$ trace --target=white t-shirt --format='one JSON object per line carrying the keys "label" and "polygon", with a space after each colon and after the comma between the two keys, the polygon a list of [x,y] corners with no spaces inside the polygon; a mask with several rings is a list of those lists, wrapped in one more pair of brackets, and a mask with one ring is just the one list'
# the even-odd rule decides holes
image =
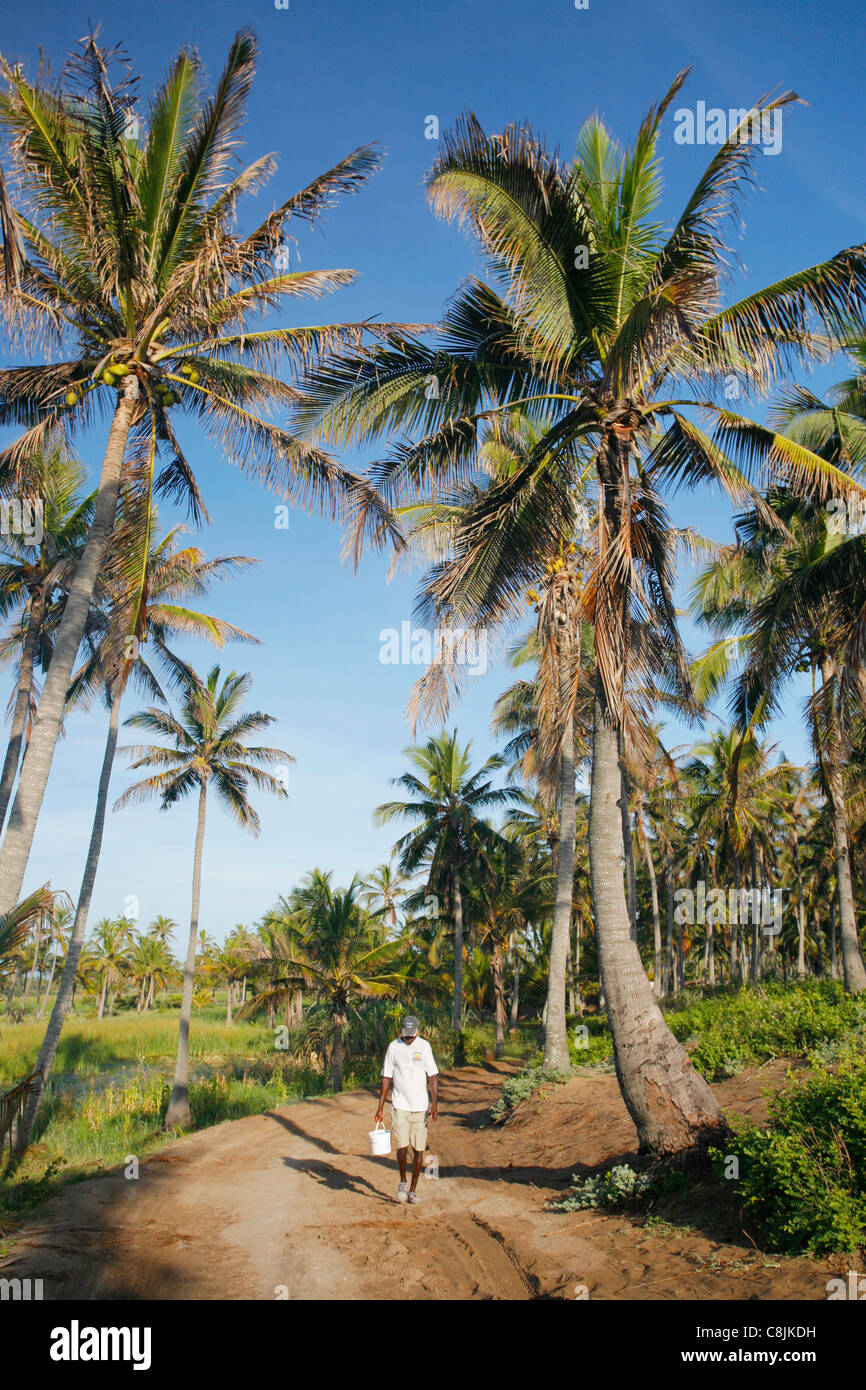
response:
{"label": "white t-shirt", "polygon": [[438,1071],[430,1044],[418,1035],[410,1045],[400,1038],[394,1040],[388,1045],[381,1075],[385,1078],[392,1078],[391,1103],[393,1109],[420,1112],[426,1111],[428,1107],[427,1077],[437,1075]]}

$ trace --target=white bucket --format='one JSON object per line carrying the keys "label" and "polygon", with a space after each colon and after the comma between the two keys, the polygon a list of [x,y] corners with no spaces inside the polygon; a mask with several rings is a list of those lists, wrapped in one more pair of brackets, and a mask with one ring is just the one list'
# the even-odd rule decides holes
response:
{"label": "white bucket", "polygon": [[375,1156],[389,1155],[391,1151],[391,1134],[390,1130],[384,1128],[383,1122],[379,1121],[374,1130],[369,1132],[371,1153]]}

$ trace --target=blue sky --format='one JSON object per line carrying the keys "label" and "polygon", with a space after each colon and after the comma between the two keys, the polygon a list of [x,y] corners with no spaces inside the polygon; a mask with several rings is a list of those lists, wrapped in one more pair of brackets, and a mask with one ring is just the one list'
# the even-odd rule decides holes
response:
{"label": "blue sky", "polygon": [[[816,9],[797,0],[783,5],[641,3],[629,0],[577,10],[571,0],[421,3],[290,0],[290,9],[220,0],[122,7],[43,0],[39,6],[5,6],[0,28],[1,51],[35,69],[40,45],[56,69],[93,18],[107,43],[123,41],[148,94],[182,44],[195,46],[212,77],[217,75],[235,30],[251,24],[260,39],[259,67],[245,132],[245,158],[275,151],[281,161],[277,177],[240,214],[247,226],[361,142],[378,141],[387,151],[383,169],[360,194],[346,200],[300,242],[301,266],[354,266],[360,273],[356,284],[319,303],[296,303],[291,323],[362,318],[434,320],[465,274],[481,269],[469,240],[455,227],[436,221],[424,202],[423,180],[438,147],[425,137],[425,117],[436,114],[443,130],[469,108],[491,129],[525,118],[569,155],[583,120],[597,108],[614,134],[629,141],[646,109],[685,64],[694,69],[675,106],[744,106],[766,92],[794,88],[809,104],[785,111],[781,152],[759,160],[760,188],[749,198],[733,291],[736,296],[866,238],[866,151],[861,136],[862,55],[846,36],[859,31],[860,8],[835,0]],[[236,922],[250,922],[313,865],[334,869],[338,882],[387,858],[394,831],[373,826],[371,808],[388,797],[410,736],[403,713],[418,668],[379,663],[379,632],[410,618],[415,584],[410,575],[387,582],[387,558],[366,558],[358,574],[340,560],[341,532],[329,523],[294,511],[288,531],[274,527],[274,497],[247,481],[188,430],[184,434],[214,522],[200,537],[207,554],[243,553],[260,558],[260,566],[213,593],[209,608],[263,638],[259,648],[183,648],[201,670],[213,661],[255,674],[252,704],[277,717],[270,741],[293,754],[288,802],[257,800],[264,828],[256,841],[237,829],[214,803],[206,842],[201,924],[218,939]],[[192,803],[161,814],[153,804],[109,816],[91,918],[119,914],[132,894],[144,923],[160,912],[188,921],[194,824]],[[105,734],[103,714],[72,717],[55,761],[25,887],[47,880],[77,896]],[[672,219],[698,179],[711,150],[674,144],[672,112],[664,124],[665,219]],[[490,705],[510,676],[499,666],[479,681],[452,716],[480,758],[494,750],[488,732]],[[722,497],[705,493],[675,499],[673,517],[721,540],[730,534],[730,510]],[[795,689],[773,735],[794,758],[806,757]],[[104,439],[95,433],[79,445],[84,463],[97,471]],[[844,373],[838,364],[815,374],[817,390]],[[111,795],[128,785],[124,761],[117,759]],[[701,641],[686,622],[685,638],[696,650]],[[348,454],[347,463],[362,467],[368,455]],[[160,515],[165,527],[178,519],[166,506]],[[688,733],[670,730],[672,742],[688,741]]]}

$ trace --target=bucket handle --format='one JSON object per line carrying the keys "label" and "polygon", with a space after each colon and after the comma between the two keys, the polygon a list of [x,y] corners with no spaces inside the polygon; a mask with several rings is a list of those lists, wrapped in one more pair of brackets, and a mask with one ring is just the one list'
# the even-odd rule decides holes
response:
{"label": "bucket handle", "polygon": [[377,1121],[373,1132],[377,1132],[380,1127],[385,1130],[384,1121]]}

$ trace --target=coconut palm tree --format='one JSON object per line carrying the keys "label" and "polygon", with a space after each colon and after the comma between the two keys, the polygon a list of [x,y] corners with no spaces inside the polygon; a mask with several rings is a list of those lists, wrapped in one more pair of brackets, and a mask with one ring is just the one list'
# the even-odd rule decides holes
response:
{"label": "coconut palm tree", "polygon": [[130,972],[134,980],[140,982],[136,1002],[136,1013],[146,1011],[152,1006],[155,981],[165,979],[169,962],[166,949],[162,943],[147,935],[140,935],[135,941],[129,963]]}
{"label": "coconut palm tree", "polygon": [[[534,732],[524,752],[524,768],[535,766],[558,806],[560,826],[557,842],[558,892],[554,911],[544,1065],[552,1069],[568,1069],[569,1059],[566,1032],[566,983],[574,872],[575,801],[575,740],[589,729],[586,682],[581,680],[585,625],[579,621],[577,606],[583,580],[583,561],[570,522],[565,522],[552,544],[538,589],[530,588],[528,601],[535,604],[538,625],[530,648],[539,665],[534,686]],[[525,411],[518,410],[496,417],[481,433],[477,464],[487,477],[451,490],[446,500],[405,510],[411,522],[408,546],[433,553],[435,562],[421,589],[421,612],[429,611],[437,628],[478,630],[487,642],[492,620],[505,628],[523,616],[526,595],[506,585],[496,604],[487,603],[482,613],[476,612],[479,573],[485,576],[479,595],[486,599],[497,585],[500,540],[497,523],[491,524],[491,493],[500,499],[535,459],[551,421],[533,421]],[[411,708],[443,720],[448,712],[450,687],[459,692],[466,669],[454,660],[454,649],[447,644],[417,685]],[[575,460],[586,476],[591,470],[591,459]],[[541,487],[547,482],[541,464],[534,471]],[[549,472],[554,471],[553,459],[544,460]]]}
{"label": "coconut palm tree", "polygon": [[[741,630],[741,639],[716,641],[705,658],[705,680],[712,689],[719,687],[740,651],[746,659],[732,695],[732,708],[743,725],[761,726],[771,717],[782,690],[796,671],[811,670],[813,691],[807,712],[811,736],[832,816],[840,928],[846,989],[854,994],[866,989],[866,971],[857,931],[844,770],[862,702],[862,665],[866,644],[866,537],[835,528],[826,510],[784,489],[767,496],[762,514],[755,509],[737,518],[737,539],[695,583],[694,607],[719,633]],[[844,462],[824,420],[822,433],[807,435],[813,444],[825,440],[825,451]],[[791,433],[802,433],[806,427],[795,424]],[[866,463],[866,438],[861,459]]]}
{"label": "coconut palm tree", "polygon": [[401,871],[412,876],[422,865],[428,869],[427,892],[448,903],[454,926],[454,983],[452,1007],[452,1025],[455,1036],[455,1062],[463,1061],[462,1018],[463,914],[461,875],[467,862],[483,857],[502,839],[483,818],[483,812],[519,803],[525,798],[513,787],[495,788],[489,779],[504,763],[496,754],[473,772],[470,759],[471,741],[461,748],[455,730],[429,739],[425,745],[408,747],[404,753],[414,769],[392,781],[409,794],[407,800],[384,803],[374,813],[378,825],[407,819],[416,825],[393,846]]}
{"label": "coconut palm tree", "polygon": [[17,676],[9,740],[0,776],[0,825],[2,829],[20,761],[26,729],[36,707],[36,672],[48,669],[54,632],[62,609],[63,597],[69,587],[92,521],[95,495],[81,499],[80,493],[85,474],[80,464],[68,455],[60,442],[50,442],[45,451],[32,459],[30,469],[32,485],[41,506],[39,535],[11,532],[3,537],[0,565],[0,618],[11,622],[13,628],[0,647],[4,656],[16,656]]}
{"label": "coconut palm tree", "polygon": [[[558,881],[557,875],[532,863],[526,847],[520,840],[507,840],[491,854],[491,862],[469,880],[469,910],[477,925],[477,936],[483,952],[487,952],[490,979],[494,998],[495,1058],[503,1058],[505,1047],[505,1001],[504,968],[507,942],[522,932],[530,921],[537,921],[554,913]],[[563,1069],[570,1067],[567,1044]],[[563,970],[563,1003],[565,995]]]}
{"label": "coconut palm tree", "polygon": [[41,1004],[37,1003],[36,1020],[40,1021],[49,998],[55,973],[58,957],[66,958],[74,914],[71,907],[56,904],[53,912],[48,919],[49,939],[47,949],[50,954],[50,969],[45,991]]}
{"label": "coconut palm tree", "polygon": [[[64,903],[65,895],[53,893],[45,884],[22,900],[12,911],[0,916],[0,990],[11,976],[13,984],[20,967],[20,951],[37,920],[58,910]],[[14,1126],[22,1120],[30,1088],[39,1073],[34,1072],[0,1098],[0,1154],[7,1139],[13,1144]]]}
{"label": "coconut palm tree", "polygon": [[284,234],[294,218],[311,224],[339,195],[357,190],[379,166],[375,147],[362,145],[278,206],[244,236],[236,228],[237,205],[275,173],[276,161],[269,154],[240,169],[234,160],[255,69],[256,42],[250,31],[241,31],[230,46],[225,68],[208,94],[198,56],[186,49],[179,54],[132,137],[137,88],[121,50],[102,50],[93,34],[81,40],[58,85],[28,80],[22,67],[0,58],[0,123],[9,137],[11,171],[0,183],[3,266],[0,307],[14,346],[22,346],[32,361],[0,372],[0,426],[23,425],[25,433],[0,453],[3,490],[27,494],[32,460],[59,429],[68,436],[110,420],[92,523],[67,599],[0,859],[0,912],[17,901],[62,719],[66,692],[112,532],[121,480],[132,469],[145,489],[186,503],[198,518],[207,511],[176,427],[176,416],[187,415],[232,460],[283,498],[333,513],[345,503],[362,507],[376,531],[382,523],[376,497],[333,459],[267,418],[296,400],[298,392],[276,373],[371,335],[390,336],[388,326],[256,327],[255,319],[294,296],[317,296],[353,281],[354,270],[286,270]]}
{"label": "coconut palm tree", "polygon": [[160,914],[151,921],[146,930],[148,936],[168,947],[177,925],[172,919],[164,915]]}
{"label": "coconut palm tree", "polygon": [[335,1093],[342,1090],[349,1008],[356,999],[397,997],[408,983],[405,973],[399,968],[408,946],[404,937],[382,942],[380,930],[360,904],[361,880],[356,876],[345,890],[332,888],[330,873],[314,871],[293,897],[298,906],[292,915],[300,931],[288,935],[275,932],[267,941],[250,936],[244,952],[249,961],[250,975],[261,983],[257,993],[238,1009],[237,1018],[247,1018],[268,1011],[272,1017],[277,1008],[289,1005],[300,989],[316,990],[329,1001],[332,1021],[332,1083]]}
{"label": "coconut palm tree", "polygon": [[[95,926],[93,932],[93,961],[101,973],[101,985],[97,1016],[101,1020],[104,1015],[106,1003],[112,985],[128,972],[132,958],[133,942],[130,923],[125,918],[115,919],[103,918]],[[112,1005],[109,998],[109,1014]]]}
{"label": "coconut palm tree", "polygon": [[237,946],[226,942],[219,948],[214,957],[215,967],[220,978],[226,982],[226,1024],[231,1025],[233,1021],[232,1012],[233,995],[237,984],[244,976],[248,968],[247,963]]}
{"label": "coconut palm tree", "polygon": [[[290,957],[303,942],[303,910],[308,904],[308,889],[294,889],[288,899],[282,895],[275,905],[265,913],[254,934],[238,927],[233,947],[241,952],[241,961],[247,961],[242,949],[258,942],[263,944],[266,956],[283,961]],[[303,990],[299,988],[286,1002],[285,1024],[289,1028],[296,1028],[302,1025],[304,1019]],[[314,888],[320,884],[319,870],[315,870],[310,877],[310,883]],[[245,967],[242,975],[244,979],[247,972]]]}
{"label": "coconut palm tree", "polygon": [[0,985],[4,984],[11,971],[19,971],[20,952],[38,920],[54,908],[57,898],[46,885],[21,900],[14,910],[0,918]]}
{"label": "coconut palm tree", "polygon": [[184,976],[178,1048],[173,1086],[165,1121],[166,1128],[188,1128],[191,1122],[189,1106],[189,1039],[198,934],[202,859],[208,790],[212,790],[224,807],[240,826],[257,835],[261,822],[247,795],[249,783],[284,799],[287,794],[281,781],[266,770],[269,766],[295,760],[283,750],[248,744],[248,739],[274,722],[273,717],[258,711],[241,714],[240,708],[253,683],[250,675],[232,673],[221,679],[220,667],[214,666],[203,683],[192,671],[182,675],[182,702],[178,718],[167,708],[153,707],[127,718],[124,725],[148,730],[171,741],[171,745],[143,745],[124,748],[132,759],[131,770],[150,767],[158,770],[127,789],[116,802],[116,810],[159,796],[161,810],[168,810],[192,792],[198,791],[198,815],[193,866],[190,929]]}
{"label": "coconut palm tree", "polygon": [[[866,288],[866,247],[857,245],[727,305],[721,296],[728,263],[723,231],[752,177],[758,147],[748,139],[756,121],[796,100],[792,92],[756,104],[718,149],[670,231],[658,216],[661,188],[658,145],[663,116],[686,80],[685,70],[643,121],[632,148],[622,150],[596,117],[583,128],[574,161],[564,162],[525,126],[488,134],[472,114],[444,135],[427,187],[436,212],[468,223],[503,293],[474,278],[454,297],[437,341],[347,359],[311,375],[297,420],[323,439],[365,441],[379,435],[398,441],[368,475],[395,507],[408,507],[420,495],[472,476],[480,430],[496,415],[522,405],[533,418],[552,413],[555,421],[524,471],[488,498],[503,557],[488,608],[506,588],[523,589],[538,578],[578,490],[574,458],[591,450],[598,482],[597,579],[592,604],[597,672],[593,725],[590,856],[595,917],[619,1083],[644,1149],[672,1153],[716,1136],[724,1124],[718,1104],[665,1023],[644,973],[627,910],[619,847],[622,842],[621,736],[634,657],[628,641],[630,616],[651,614],[671,634],[670,668],[687,681],[686,656],[678,644],[660,487],[718,482],[736,500],[754,497],[761,472],[809,486],[819,497],[863,491],[816,455],[728,407],[735,395],[764,393],[782,371],[829,352],[840,315],[851,313],[862,323]],[[710,433],[693,417],[697,405],[712,423]]]}
{"label": "coconut palm tree", "polygon": [[369,874],[363,882],[362,902],[372,916],[380,918],[387,929],[395,936],[398,932],[398,905],[407,892],[407,885],[404,876],[394,869],[393,863],[389,861],[378,866]]}
{"label": "coconut palm tree", "polygon": [[[208,561],[198,547],[177,545],[184,528],[176,527],[160,540],[152,539],[157,518],[151,513],[145,526],[138,523],[140,502],[133,496],[114,533],[100,587],[104,602],[90,618],[85,636],[89,655],[72,679],[68,702],[86,707],[100,694],[109,708],[108,726],[89,846],[63,975],[37,1063],[39,1072],[47,1080],[72,999],[78,960],[84,938],[101,853],[110,782],[118,740],[121,702],[130,681],[149,694],[165,699],[153,666],[146,658],[146,648],[150,646],[163,675],[173,685],[187,676],[188,668],[172,653],[168,642],[178,635],[204,638],[222,647],[227,640],[255,643],[259,640],[235,625],[187,606],[182,600],[205,594],[215,582],[257,562],[246,556],[222,556]],[[39,1082],[32,1089],[19,1133],[19,1147],[26,1148],[42,1095]]]}

